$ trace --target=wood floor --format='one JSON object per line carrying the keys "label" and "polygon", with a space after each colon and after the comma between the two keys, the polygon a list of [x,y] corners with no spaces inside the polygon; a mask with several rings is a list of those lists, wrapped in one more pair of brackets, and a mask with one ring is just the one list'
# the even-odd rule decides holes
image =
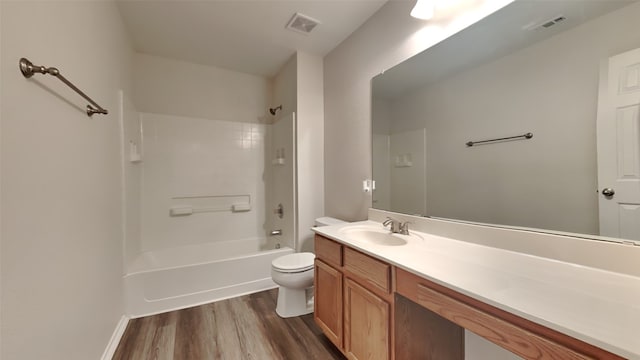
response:
{"label": "wood floor", "polygon": [[313,314],[287,319],[280,318],[275,312],[277,289],[262,292],[182,310],[131,320],[128,325],[114,356],[113,360],[145,360],[149,359],[178,360],[198,360],[221,359],[235,360],[252,359],[267,360],[274,359],[307,360],[316,359],[321,360],[344,359],[343,355],[335,348],[314,323]]}

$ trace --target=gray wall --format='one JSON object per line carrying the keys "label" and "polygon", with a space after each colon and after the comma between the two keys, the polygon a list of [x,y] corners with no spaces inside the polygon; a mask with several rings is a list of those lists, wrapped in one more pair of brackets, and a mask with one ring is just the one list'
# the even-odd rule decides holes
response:
{"label": "gray wall", "polygon": [[[2,287],[2,359],[99,359],[124,311],[122,292],[123,232],[121,191],[122,177],[118,90],[131,95],[131,73],[132,51],[116,5],[112,2],[15,2],[1,1],[1,59],[2,211],[1,275]],[[19,73],[17,63],[19,57],[26,57],[39,65],[53,66],[109,111],[109,115],[95,115],[90,119],[84,112],[86,101],[52,76],[36,75],[28,81]]]}

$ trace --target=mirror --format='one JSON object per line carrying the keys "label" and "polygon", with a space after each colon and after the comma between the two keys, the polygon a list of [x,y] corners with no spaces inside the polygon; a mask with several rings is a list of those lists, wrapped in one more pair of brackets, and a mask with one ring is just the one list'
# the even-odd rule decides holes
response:
{"label": "mirror", "polygon": [[[640,240],[640,69],[640,52],[627,53],[640,47],[640,1],[517,1],[472,26],[377,76],[372,79],[372,148],[373,177],[376,183],[373,199],[373,208],[410,214],[548,231],[584,234],[601,239],[619,238]],[[634,101],[616,109],[614,97],[624,93]],[[615,189],[615,196],[602,195],[603,188]],[[483,142],[527,134],[534,136]],[[611,179],[602,174],[616,172]],[[603,120],[613,127],[604,129]],[[627,62],[619,66],[619,57]]]}

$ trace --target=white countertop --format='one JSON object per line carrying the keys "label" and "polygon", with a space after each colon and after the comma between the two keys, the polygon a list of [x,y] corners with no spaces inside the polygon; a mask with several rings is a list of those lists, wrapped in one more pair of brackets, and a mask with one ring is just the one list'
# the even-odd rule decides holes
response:
{"label": "white countertop", "polygon": [[360,241],[343,233],[342,228],[362,225],[383,228],[380,223],[371,220],[347,224],[313,228],[315,232],[466,295],[629,359],[640,359],[640,278],[633,276],[492,247],[457,240],[421,232],[410,232],[419,235],[421,239],[410,239],[406,245],[398,246],[379,245]]}

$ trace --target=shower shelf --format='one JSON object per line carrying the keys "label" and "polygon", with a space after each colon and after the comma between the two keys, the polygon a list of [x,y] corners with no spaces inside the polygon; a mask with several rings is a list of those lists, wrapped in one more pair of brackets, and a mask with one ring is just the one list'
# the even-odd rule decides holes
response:
{"label": "shower shelf", "polygon": [[252,210],[250,195],[220,195],[216,196],[199,196],[177,197],[172,198],[172,203],[169,209],[169,215],[172,217],[178,217],[189,216],[196,213],[219,212],[225,212],[229,211],[235,213],[247,212]]}
{"label": "shower shelf", "polygon": [[134,141],[129,141],[129,161],[132,163],[138,163],[142,161],[141,153],[140,152],[137,143],[133,142]]}

